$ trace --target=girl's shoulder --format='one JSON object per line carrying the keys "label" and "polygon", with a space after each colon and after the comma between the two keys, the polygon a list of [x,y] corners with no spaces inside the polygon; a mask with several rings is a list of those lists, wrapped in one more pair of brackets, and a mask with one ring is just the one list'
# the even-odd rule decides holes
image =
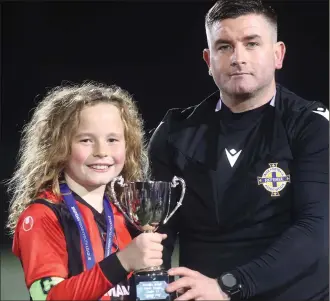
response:
{"label": "girl's shoulder", "polygon": [[39,223],[46,222],[58,222],[57,216],[54,211],[51,207],[63,204],[63,200],[50,190],[44,190],[39,193],[35,200],[32,200],[31,202],[25,209],[20,216],[18,222],[17,226],[22,225],[23,229],[27,227],[33,227],[38,221]]}
{"label": "girl's shoulder", "polygon": [[[16,229],[18,230],[22,230],[26,232],[31,230],[36,227],[39,228],[45,224],[51,225],[52,224],[58,224],[59,222],[57,217],[53,210],[49,207],[44,204],[40,203],[32,203],[28,205],[19,217]],[[45,202],[49,202],[49,200],[44,200]]]}

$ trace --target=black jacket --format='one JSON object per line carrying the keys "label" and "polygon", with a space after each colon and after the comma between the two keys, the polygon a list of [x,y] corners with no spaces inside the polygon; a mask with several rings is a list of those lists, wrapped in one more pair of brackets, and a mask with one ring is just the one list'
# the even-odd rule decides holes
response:
{"label": "black jacket", "polygon": [[244,285],[242,299],[258,300],[323,300],[328,298],[328,274],[329,158],[329,112],[321,103],[306,101],[278,84],[274,106],[269,104],[251,111],[233,114],[223,103],[220,112],[215,112],[220,93],[213,94],[198,105],[184,109],[170,109],[151,137],[149,148],[153,178],[170,182],[174,175],[181,177],[186,181],[187,189],[181,208],[166,225],[160,228],[159,232],[167,232],[169,236],[165,243],[165,261],[168,266],[174,242],[178,233],[180,249],[180,265],[196,270],[210,277],[218,277],[221,273],[233,271]]}

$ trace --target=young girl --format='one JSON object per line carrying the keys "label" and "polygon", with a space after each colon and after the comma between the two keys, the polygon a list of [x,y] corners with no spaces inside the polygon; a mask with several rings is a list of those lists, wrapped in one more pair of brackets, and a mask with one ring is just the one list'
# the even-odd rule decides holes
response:
{"label": "young girl", "polygon": [[162,264],[162,248],[161,241],[167,236],[156,233],[141,234],[132,240],[125,223],[124,217],[109,200],[109,182],[120,173],[126,181],[140,181],[146,179],[148,170],[148,160],[146,155],[142,122],[132,98],[127,92],[115,86],[109,87],[91,83],[78,86],[56,87],[38,105],[29,124],[24,128],[18,166],[9,184],[9,190],[12,194],[8,226],[14,236],[13,252],[21,261],[25,276],[26,285],[33,300],[73,300],[122,299],[130,293],[127,280],[132,271]]}

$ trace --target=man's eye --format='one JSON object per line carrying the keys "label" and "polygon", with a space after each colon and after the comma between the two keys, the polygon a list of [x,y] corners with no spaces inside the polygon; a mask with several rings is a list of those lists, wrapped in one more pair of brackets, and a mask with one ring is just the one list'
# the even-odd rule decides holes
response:
{"label": "man's eye", "polygon": [[254,46],[260,45],[256,42],[250,42],[246,44],[249,46],[247,47],[256,47]]}
{"label": "man's eye", "polygon": [[228,45],[221,45],[220,47],[219,45],[219,50],[223,51],[226,50],[227,50],[231,47]]}

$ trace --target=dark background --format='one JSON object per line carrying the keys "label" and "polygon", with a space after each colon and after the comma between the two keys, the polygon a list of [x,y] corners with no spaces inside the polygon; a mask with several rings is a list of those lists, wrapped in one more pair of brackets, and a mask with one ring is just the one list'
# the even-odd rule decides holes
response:
{"label": "dark background", "polygon": [[[121,86],[133,94],[145,120],[147,131],[155,127],[170,107],[184,107],[197,104],[216,89],[202,58],[202,51],[206,44],[204,29],[204,15],[215,1],[189,1],[161,2],[157,1],[139,2],[57,2],[3,3],[1,9],[1,73],[2,77],[1,102],[1,179],[8,179],[13,172],[19,146],[20,132],[24,124],[31,116],[31,110],[48,89],[67,81],[79,83],[85,80],[92,80]],[[268,1],[279,13],[279,38],[286,43],[287,51],[283,69],[277,73],[277,80],[299,95],[311,100],[319,100],[328,106],[329,92],[329,12],[328,1]],[[1,186],[1,200],[4,207],[2,211],[2,241],[10,245],[10,239],[6,237],[4,227],[7,216],[8,199],[4,186]]]}

